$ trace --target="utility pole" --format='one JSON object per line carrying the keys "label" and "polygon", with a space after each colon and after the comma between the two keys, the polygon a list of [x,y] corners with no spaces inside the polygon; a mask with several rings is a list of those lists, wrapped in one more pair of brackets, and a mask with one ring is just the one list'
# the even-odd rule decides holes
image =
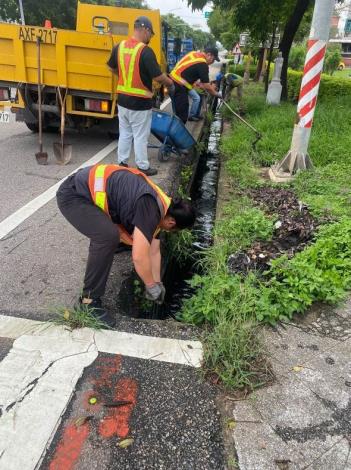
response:
{"label": "utility pole", "polygon": [[20,10],[21,20],[22,25],[25,25],[25,21],[23,7],[22,0],[19,0],[19,6]]}
{"label": "utility pole", "polygon": [[331,23],[331,19],[335,4],[335,0],[316,0],[314,10],[309,39],[308,44],[308,50],[305,61],[304,70],[297,109],[297,115],[292,138],[291,147],[288,153],[281,161],[270,168],[269,173],[271,180],[278,182],[285,182],[291,180],[297,171],[312,168],[313,166],[308,154],[308,148],[315,109],[317,101],[321,75],[323,67]]}

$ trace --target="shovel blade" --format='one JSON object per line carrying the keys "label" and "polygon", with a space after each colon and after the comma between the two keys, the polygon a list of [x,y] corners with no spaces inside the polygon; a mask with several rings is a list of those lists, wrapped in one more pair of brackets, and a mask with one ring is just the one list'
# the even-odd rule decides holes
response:
{"label": "shovel blade", "polygon": [[47,165],[48,163],[48,154],[45,152],[37,152],[35,155],[37,162],[40,165]]}
{"label": "shovel blade", "polygon": [[54,154],[58,164],[65,165],[69,163],[72,157],[72,145],[70,144],[63,144],[62,146],[61,142],[54,142],[53,145]]}

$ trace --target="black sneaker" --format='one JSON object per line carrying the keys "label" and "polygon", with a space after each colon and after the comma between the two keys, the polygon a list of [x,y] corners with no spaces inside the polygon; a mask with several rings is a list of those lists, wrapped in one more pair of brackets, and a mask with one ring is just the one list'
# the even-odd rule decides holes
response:
{"label": "black sneaker", "polygon": [[115,325],[115,321],[107,311],[102,307],[102,303],[100,298],[92,299],[92,302],[88,304],[83,303],[82,298],[79,299],[80,305],[84,305],[92,316],[96,318],[98,320],[106,324],[109,328],[113,328]]}
{"label": "black sneaker", "polygon": [[120,162],[119,164],[118,162],[118,165],[124,167],[128,168],[130,166],[128,164],[124,162]]}
{"label": "black sneaker", "polygon": [[142,172],[147,176],[153,176],[157,174],[158,172],[157,170],[150,167],[151,168],[146,169],[146,170],[139,168],[137,169]]}
{"label": "black sneaker", "polygon": [[193,116],[195,117],[192,117],[188,118],[188,122],[189,121],[197,122],[201,120],[200,118]]}

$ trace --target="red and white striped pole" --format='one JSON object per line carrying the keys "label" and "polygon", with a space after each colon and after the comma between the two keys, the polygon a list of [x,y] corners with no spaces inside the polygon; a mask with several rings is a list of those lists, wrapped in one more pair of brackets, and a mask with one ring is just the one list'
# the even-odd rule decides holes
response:
{"label": "red and white striped pole", "polygon": [[308,46],[308,50],[305,61],[304,70],[297,109],[297,118],[294,130],[290,149],[287,155],[278,164],[274,165],[270,168],[270,176],[273,181],[287,181],[293,177],[297,170],[312,168],[312,163],[307,152],[311,133],[311,129],[318,95],[321,74],[322,72],[331,23],[331,19],[335,4],[335,0],[316,0],[314,10]]}

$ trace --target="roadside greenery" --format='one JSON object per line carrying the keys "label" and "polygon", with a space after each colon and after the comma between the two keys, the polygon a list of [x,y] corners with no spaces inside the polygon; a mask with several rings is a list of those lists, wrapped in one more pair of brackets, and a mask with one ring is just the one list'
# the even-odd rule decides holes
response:
{"label": "roadside greenery", "polygon": [[98,330],[107,328],[105,323],[101,321],[91,313],[93,309],[87,305],[81,304],[82,305],[77,305],[71,308],[61,307],[57,308],[54,312],[55,316],[52,321],[54,324],[59,325],[66,327],[71,330],[81,328],[90,328]]}
{"label": "roadside greenery", "polygon": [[[276,220],[275,214],[268,214],[257,208],[247,194],[248,189],[273,184],[260,178],[260,168],[268,166],[285,155],[290,146],[296,107],[295,103],[283,103],[277,107],[266,106],[261,85],[251,84],[246,89],[243,108],[246,117],[264,136],[253,149],[254,134],[234,118],[232,129],[222,140],[221,147],[224,158],[225,171],[231,182],[231,201],[223,208],[214,230],[215,243],[207,252],[203,260],[203,274],[194,277],[190,283],[197,289],[195,295],[184,302],[181,318],[189,323],[210,325],[205,336],[205,366],[210,373],[216,373],[225,386],[237,388],[257,386],[261,376],[254,366],[259,360],[261,353],[257,332],[261,323],[275,324],[279,320],[290,320],[294,314],[304,312],[316,301],[335,303],[343,299],[351,288],[351,189],[350,184],[351,164],[351,92],[340,97],[335,91],[321,96],[317,108],[309,150],[316,169],[306,172],[301,172],[289,186],[317,218],[320,225],[312,242],[290,260],[285,254],[270,262],[270,267],[264,272],[251,272],[247,275],[231,274],[228,265],[228,256],[243,251],[259,240],[270,240]],[[336,79],[327,77],[331,91],[333,82],[336,87],[341,86]],[[228,120],[233,118],[224,108],[223,113]],[[233,99],[232,108],[238,104]]]}

